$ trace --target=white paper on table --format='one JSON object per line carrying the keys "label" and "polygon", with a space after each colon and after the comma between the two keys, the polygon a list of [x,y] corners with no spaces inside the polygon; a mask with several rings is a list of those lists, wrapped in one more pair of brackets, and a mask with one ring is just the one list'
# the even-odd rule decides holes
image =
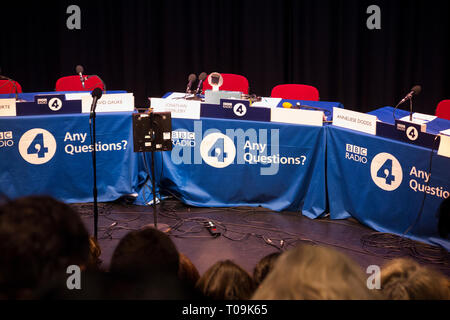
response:
{"label": "white paper on table", "polygon": [[[412,116],[412,122],[415,123],[420,124],[424,124],[433,120],[437,118],[437,117],[433,115],[429,115],[420,113],[413,113]],[[410,116],[408,115],[404,117],[400,119],[400,120],[409,122]]]}
{"label": "white paper on table", "polygon": [[450,136],[450,128],[445,130],[440,131],[441,134]]}
{"label": "white paper on table", "polygon": [[261,107],[272,108],[276,108],[282,99],[280,98],[262,97],[261,96],[261,101],[254,102],[250,105],[253,107]]}

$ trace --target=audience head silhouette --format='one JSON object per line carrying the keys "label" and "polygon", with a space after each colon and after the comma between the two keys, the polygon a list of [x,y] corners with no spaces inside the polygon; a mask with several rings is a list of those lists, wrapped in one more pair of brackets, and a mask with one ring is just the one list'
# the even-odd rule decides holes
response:
{"label": "audience head silhouette", "polygon": [[213,265],[202,275],[197,284],[197,286],[204,295],[214,300],[246,300],[250,298],[254,291],[255,286],[252,277],[242,268],[231,260],[225,260],[223,261],[218,261]]}
{"label": "audience head silhouette", "polygon": [[83,268],[88,264],[89,256],[89,235],[78,213],[69,206],[48,196],[29,196],[7,202],[0,207],[0,294],[6,298],[15,299],[30,298],[39,287],[47,285],[58,278],[67,277],[67,268],[71,265],[77,265]]}
{"label": "audience head silhouette", "polygon": [[381,275],[381,285],[383,294],[387,299],[400,300],[424,300],[428,299],[437,300],[446,300],[450,299],[450,284],[448,279],[436,271],[420,265],[416,262],[405,258],[398,258],[389,262],[382,268]]}
{"label": "audience head silhouette", "polygon": [[168,235],[154,228],[146,228],[138,231],[131,231],[121,239],[112,256],[110,267],[110,271],[117,273],[133,275],[142,273],[157,272],[172,273],[177,274],[179,267],[179,254],[177,248]]}
{"label": "audience head silhouette", "polygon": [[377,293],[373,290],[369,290],[366,285],[366,276],[357,264],[343,254],[335,250],[325,247],[306,245],[302,245],[285,252],[278,258],[273,269],[255,292],[253,299],[258,300],[325,300],[372,299],[377,298]]}
{"label": "audience head silhouette", "polygon": [[264,257],[258,262],[253,271],[253,278],[256,285],[259,286],[273,268],[276,261],[281,254],[281,252],[274,252]]}

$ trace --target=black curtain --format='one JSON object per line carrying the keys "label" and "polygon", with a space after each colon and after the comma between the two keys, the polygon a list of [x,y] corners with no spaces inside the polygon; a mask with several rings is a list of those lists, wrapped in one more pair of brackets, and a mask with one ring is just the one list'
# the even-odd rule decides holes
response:
{"label": "black curtain", "polygon": [[[347,109],[365,112],[387,105],[394,105],[417,83],[423,87],[422,93],[414,99],[415,111],[433,114],[439,100],[450,98],[450,18],[450,2],[433,0],[277,0],[212,0],[198,1],[176,0],[148,1],[144,0],[100,1],[63,0],[59,1],[4,1],[1,6],[2,18],[0,65],[3,74],[20,82],[25,92],[52,91],[58,77],[74,74],[76,65],[83,64],[86,74],[100,74],[109,89],[124,89],[135,93],[137,106],[148,106],[147,97],[159,97],[170,91],[184,91],[189,73],[211,72],[238,73],[247,77],[250,84],[250,92],[262,96],[270,96],[272,87],[281,83],[300,83],[314,85],[319,89],[321,100],[342,102]],[[366,26],[368,5],[378,5],[381,10],[381,30],[369,30]],[[81,30],[67,30],[67,7],[74,4],[81,8]]]}

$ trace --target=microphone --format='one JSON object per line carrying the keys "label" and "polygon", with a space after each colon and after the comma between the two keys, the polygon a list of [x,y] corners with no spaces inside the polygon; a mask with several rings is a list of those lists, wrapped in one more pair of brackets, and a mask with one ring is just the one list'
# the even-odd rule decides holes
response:
{"label": "microphone", "polygon": [[96,108],[97,102],[101,97],[103,93],[101,89],[101,88],[98,87],[94,89],[91,94],[93,98],[92,104],[91,107],[90,115],[90,119],[92,118]]}
{"label": "microphone", "polygon": [[85,81],[83,75],[84,68],[80,65],[77,65],[76,68],[76,73],[80,76],[80,80],[82,84],[82,87],[85,88]]}
{"label": "microphone", "polygon": [[411,90],[399,103],[399,105],[412,98],[412,96],[417,95],[421,92],[421,86],[419,85],[415,85]]}
{"label": "microphone", "polygon": [[193,83],[197,78],[198,77],[194,74],[190,74],[188,78],[188,84],[186,89],[186,93],[191,93],[191,88]]}
{"label": "microphone", "polygon": [[203,81],[207,78],[207,74],[206,72],[202,72],[199,76],[199,78],[198,76],[199,82],[196,90],[196,94],[197,94],[202,91],[202,87]]}

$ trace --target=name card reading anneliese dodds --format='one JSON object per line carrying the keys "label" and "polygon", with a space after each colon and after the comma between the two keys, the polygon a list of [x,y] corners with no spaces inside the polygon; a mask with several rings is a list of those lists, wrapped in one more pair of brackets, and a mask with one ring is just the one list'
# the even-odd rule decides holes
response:
{"label": "name card reading anneliese dodds", "polygon": [[367,133],[372,135],[376,135],[376,123],[377,119],[376,116],[349,110],[346,110],[342,108],[333,107],[333,125],[362,132]]}

